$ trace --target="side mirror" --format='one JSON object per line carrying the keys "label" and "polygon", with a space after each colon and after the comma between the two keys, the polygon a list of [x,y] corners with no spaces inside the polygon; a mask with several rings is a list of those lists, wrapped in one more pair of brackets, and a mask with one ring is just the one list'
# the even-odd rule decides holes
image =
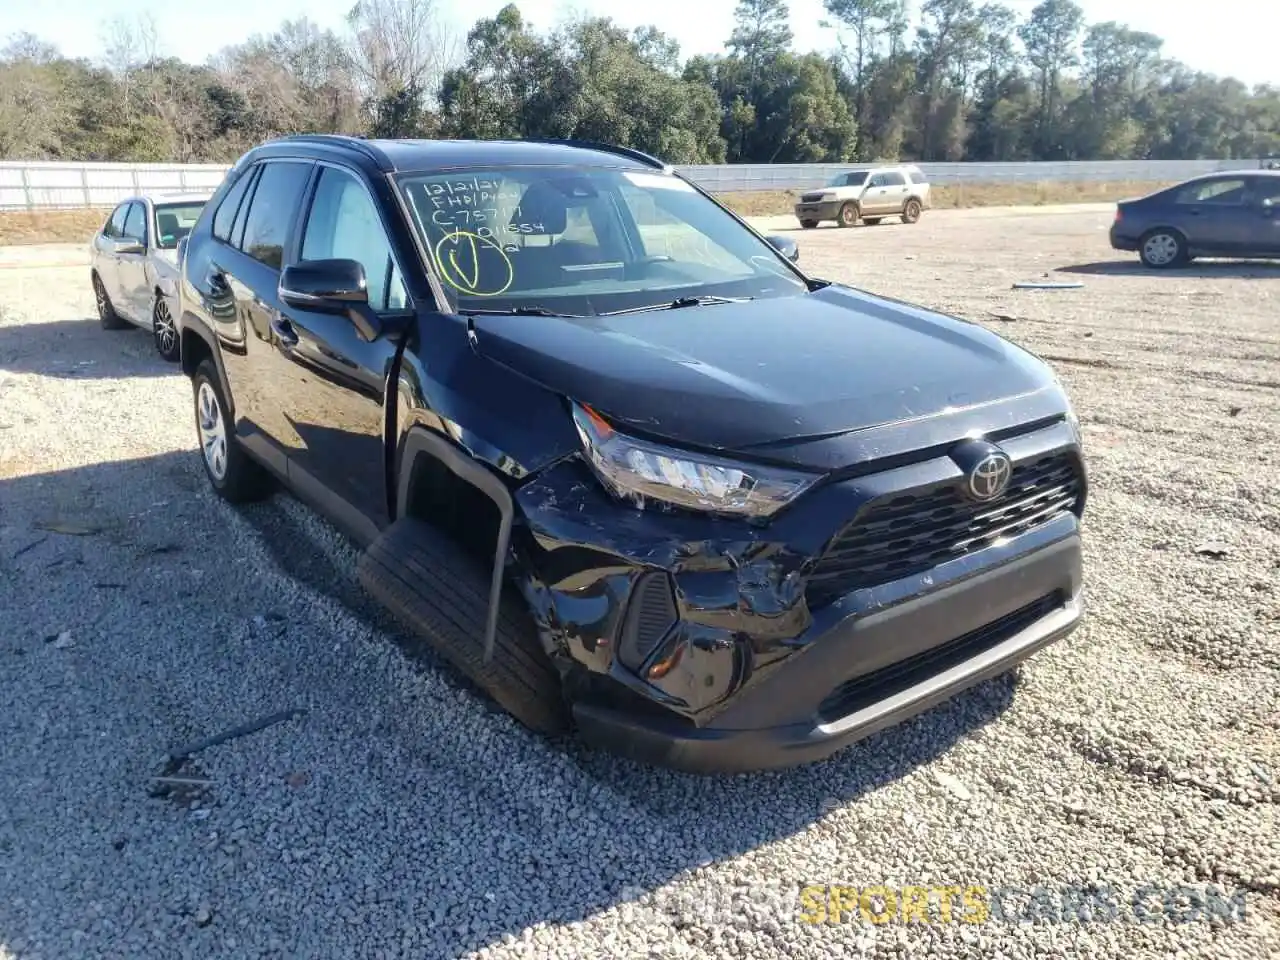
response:
{"label": "side mirror", "polygon": [[278,286],[278,296],[283,303],[297,309],[341,315],[348,317],[364,340],[371,341],[377,338],[382,330],[377,314],[370,308],[365,270],[359,261],[348,259],[327,259],[300,262],[283,268]]}
{"label": "side mirror", "polygon": [[144,244],[134,239],[121,237],[114,240],[112,246],[113,253],[120,255],[127,254],[139,254],[145,251]]}
{"label": "side mirror", "polygon": [[798,262],[799,258],[799,249],[797,243],[789,237],[778,235],[771,235],[766,238],[769,243],[789,260],[793,262]]}

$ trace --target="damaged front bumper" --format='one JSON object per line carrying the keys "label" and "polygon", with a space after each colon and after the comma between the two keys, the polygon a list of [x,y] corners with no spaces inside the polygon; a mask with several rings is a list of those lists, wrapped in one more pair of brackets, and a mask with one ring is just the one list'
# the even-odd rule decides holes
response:
{"label": "damaged front bumper", "polygon": [[[638,510],[611,498],[580,459],[566,459],[520,487],[516,496],[520,530],[515,543],[524,589],[551,654],[564,666],[567,686],[583,739],[634,759],[699,772],[727,772],[788,766],[816,760],[1002,672],[1075,628],[1082,614],[1079,518],[1085,496],[1083,468],[1069,425],[1059,424],[1001,444],[1015,462],[1014,497],[984,506],[980,519],[957,515],[939,527],[940,504],[955,486],[959,468],[945,456],[817,487],[764,527],[681,512]],[[954,527],[972,538],[968,548],[945,544]],[[866,549],[868,531],[883,548]]]}

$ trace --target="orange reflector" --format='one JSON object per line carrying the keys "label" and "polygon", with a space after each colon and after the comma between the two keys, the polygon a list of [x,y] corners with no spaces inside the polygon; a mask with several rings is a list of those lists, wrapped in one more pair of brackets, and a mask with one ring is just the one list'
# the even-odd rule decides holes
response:
{"label": "orange reflector", "polygon": [[670,656],[654,664],[647,672],[650,679],[660,679],[664,677],[677,665],[681,658],[683,650],[683,645],[678,645]]}
{"label": "orange reflector", "polygon": [[606,440],[610,438],[614,432],[611,426],[598,414],[592,408],[582,403],[580,408],[584,411],[597,434],[602,440]]}

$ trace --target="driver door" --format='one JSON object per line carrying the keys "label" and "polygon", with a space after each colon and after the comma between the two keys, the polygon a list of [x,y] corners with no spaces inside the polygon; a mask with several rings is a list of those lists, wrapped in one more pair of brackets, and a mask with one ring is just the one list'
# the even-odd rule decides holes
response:
{"label": "driver door", "polygon": [[869,179],[860,204],[863,215],[877,216],[886,213],[886,179],[884,174],[874,174]]}
{"label": "driver door", "polygon": [[[302,309],[281,303],[275,324],[277,367],[281,372],[279,398],[282,414],[302,443],[289,455],[289,481],[300,493],[320,502],[325,512],[359,539],[372,537],[390,521],[387,493],[384,424],[387,381],[397,349],[397,338],[386,334],[372,341],[364,341],[348,317]],[[365,268],[370,308],[383,317],[412,312],[398,261],[377,204],[364,181],[352,170],[320,163],[298,246],[298,260],[354,259]]]}
{"label": "driver door", "polygon": [[[1280,177],[1258,177],[1251,178],[1249,201],[1246,206],[1251,223],[1251,228],[1246,242],[1248,252],[1280,257]],[[1268,199],[1271,205],[1265,204]]]}

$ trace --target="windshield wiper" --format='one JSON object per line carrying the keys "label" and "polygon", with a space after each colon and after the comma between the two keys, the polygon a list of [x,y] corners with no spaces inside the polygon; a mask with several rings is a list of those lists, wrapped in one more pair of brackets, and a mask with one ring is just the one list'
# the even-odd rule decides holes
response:
{"label": "windshield wiper", "polygon": [[531,316],[554,317],[578,317],[582,315],[555,312],[541,306],[517,306],[512,308],[498,309],[477,308],[458,310],[458,314],[464,316],[478,316],[482,315],[499,316]]}
{"label": "windshield wiper", "polygon": [[674,300],[661,303],[623,309],[599,314],[599,316],[614,316],[637,313],[691,307],[711,304],[728,303],[739,303],[754,300],[754,297],[727,297],[714,295],[678,297]]}

